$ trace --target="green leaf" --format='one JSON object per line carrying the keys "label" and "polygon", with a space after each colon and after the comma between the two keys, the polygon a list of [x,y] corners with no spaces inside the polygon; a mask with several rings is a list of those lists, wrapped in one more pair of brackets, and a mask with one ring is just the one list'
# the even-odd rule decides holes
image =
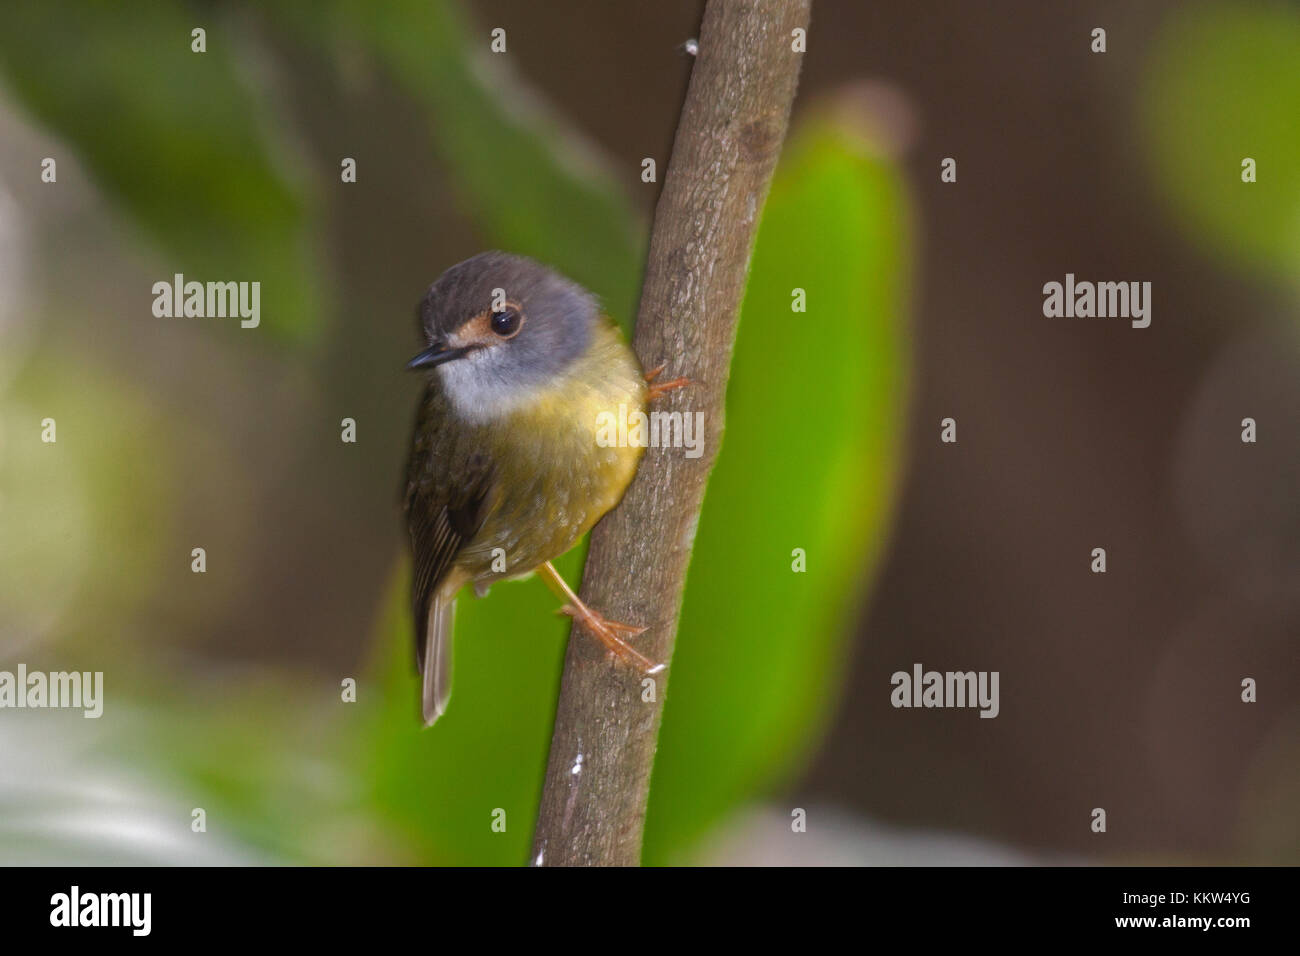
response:
{"label": "green leaf", "polygon": [[[897,169],[872,154],[844,128],[823,121],[806,128],[788,144],[763,215],[742,313],[728,394],[726,435],[708,490],[693,553],[649,804],[644,861],[657,864],[675,860],[728,811],[786,781],[809,757],[837,696],[849,633],[886,527],[900,454],[907,361],[903,310],[909,247],[904,188]],[[793,289],[806,290],[807,313],[791,313]],[[792,572],[795,548],[806,552],[806,573]]]}
{"label": "green leaf", "polygon": [[[291,167],[241,69],[237,52],[214,14],[196,15],[180,5],[154,2],[121,4],[45,1],[6,4],[4,29],[0,33],[0,71],[18,100],[56,136],[70,146],[92,180],[163,248],[166,282],[177,272],[197,281],[260,281],[261,326],[280,340],[300,341],[315,333],[322,302],[304,200],[287,170]],[[207,29],[207,53],[191,53],[191,29]],[[69,158],[56,151],[61,179],[71,173]],[[142,290],[140,310],[147,315],[153,296]],[[239,331],[238,320],[217,320]]]}
{"label": "green leaf", "polygon": [[[1183,6],[1172,13],[1151,54],[1141,100],[1140,121],[1157,187],[1163,192],[1176,219],[1208,254],[1213,254],[1248,274],[1279,277],[1294,284],[1300,273],[1300,120],[1300,14],[1293,5],[1208,5]],[[1255,159],[1257,182],[1242,182],[1242,160]]]}
{"label": "green leaf", "polygon": [[[461,593],[456,610],[453,691],[449,711],[429,730],[420,729],[419,690],[414,668],[414,633],[408,597],[409,584],[403,574],[386,606],[374,680],[365,681],[358,703],[363,724],[357,739],[357,769],[367,788],[366,804],[397,834],[395,841],[407,861],[455,865],[519,865],[528,858],[553,723],[568,619],[557,616],[555,600],[542,582],[534,579],[497,584],[485,599],[475,599],[470,591]],[[578,548],[555,564],[569,581],[578,582],[584,548]],[[505,810],[505,832],[492,830],[493,812]]]}

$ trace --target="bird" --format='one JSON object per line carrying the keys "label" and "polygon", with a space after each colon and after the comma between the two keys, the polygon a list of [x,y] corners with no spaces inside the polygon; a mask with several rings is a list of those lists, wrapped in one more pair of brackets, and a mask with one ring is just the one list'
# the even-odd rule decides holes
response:
{"label": "bird", "polygon": [[691,383],[684,378],[655,383],[663,365],[644,375],[635,355],[591,292],[531,258],[494,251],[478,254],[447,269],[428,289],[416,308],[425,347],[407,364],[426,378],[415,416],[406,473],[404,509],[413,562],[411,599],[424,726],[432,726],[447,709],[451,684],[453,615],[457,596],[468,584],[482,597],[494,582],[538,574],[563,604],[559,611],[575,619],[621,661],[648,675],[663,670],[628,642],[647,628],[607,619],[580,599],[551,564],[621,500],[646,449],[640,444],[598,441],[598,420],[639,414],[662,393]]}

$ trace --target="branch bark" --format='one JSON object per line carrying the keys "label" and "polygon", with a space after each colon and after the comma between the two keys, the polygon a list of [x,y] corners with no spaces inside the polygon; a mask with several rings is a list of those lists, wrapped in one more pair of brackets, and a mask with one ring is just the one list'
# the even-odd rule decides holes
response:
{"label": "branch bark", "polygon": [[[811,0],[709,0],[700,30],[699,47],[656,214],[633,344],[646,369],[667,362],[664,379],[684,375],[694,384],[668,393],[657,405],[658,411],[704,412],[704,454],[691,460],[678,449],[649,449],[623,501],[594,528],[581,591],[582,599],[612,619],[649,626],[636,645],[653,660],[670,663],[694,535],[706,485],[722,436],[725,396],[738,314],[759,217],[785,135],[802,55],[792,50],[792,30],[807,27]],[[610,660],[592,637],[571,632],[533,850],[535,865],[638,865],[648,792],[669,671],[657,675],[653,701],[643,701],[643,676]]]}

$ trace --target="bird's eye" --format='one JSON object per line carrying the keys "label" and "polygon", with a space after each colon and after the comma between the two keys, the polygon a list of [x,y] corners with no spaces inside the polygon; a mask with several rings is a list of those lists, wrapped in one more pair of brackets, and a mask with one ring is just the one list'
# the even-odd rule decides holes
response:
{"label": "bird's eye", "polygon": [[490,318],[490,327],[495,334],[503,338],[510,338],[518,332],[522,323],[522,316],[518,309],[512,306],[508,306],[501,311],[493,312]]}

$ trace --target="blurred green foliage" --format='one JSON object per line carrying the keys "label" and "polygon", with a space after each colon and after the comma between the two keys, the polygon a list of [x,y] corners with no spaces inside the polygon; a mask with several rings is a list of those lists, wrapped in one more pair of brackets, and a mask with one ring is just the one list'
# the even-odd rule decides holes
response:
{"label": "blurred green foliage", "polygon": [[300,37],[311,37],[339,57],[360,47],[417,103],[425,108],[438,152],[455,174],[455,190],[468,214],[491,244],[553,265],[601,297],[611,314],[630,329],[644,251],[643,229],[605,168],[576,142],[573,132],[505,72],[504,59],[487,53],[488,35],[474,43],[458,7],[443,0],[395,0],[380,5],[359,0],[275,0],[267,7],[285,28]]}
{"label": "blurred green foliage", "polygon": [[[1140,132],[1148,145],[1154,176],[1178,220],[1207,252],[1244,271],[1300,284],[1300,105],[1300,12],[1295,5],[1255,3],[1213,4],[1196,3],[1178,8],[1165,24],[1149,59],[1138,118]],[[1257,162],[1256,183],[1242,182],[1242,160],[1248,156]]]}
{"label": "blurred green foliage", "polygon": [[[370,806],[398,835],[396,841],[412,861],[480,865],[518,865],[527,859],[549,744],[568,620],[558,616],[552,594],[536,579],[497,585],[486,599],[476,600],[468,590],[457,601],[452,705],[433,730],[422,732],[417,710],[419,687],[414,670],[414,635],[406,574],[402,574],[377,631],[379,660],[363,686],[372,688],[358,704],[364,720],[352,740]],[[571,582],[579,580],[583,547],[565,556],[556,566]],[[506,813],[506,832],[492,831],[492,813],[499,808]]]}
{"label": "blurred green foliage", "polygon": [[[151,454],[177,423],[151,404],[147,394],[109,378],[102,369],[64,362],[41,361],[28,364],[12,386],[15,396],[0,404],[0,637],[12,640],[44,632],[56,622],[60,633],[94,638],[97,660],[109,657],[123,635],[103,632],[103,619],[121,619],[149,591],[167,537],[170,514],[156,512],[155,502],[174,498],[175,480],[167,462]],[[134,544],[105,560],[105,545],[127,540]],[[45,419],[52,419],[54,442],[42,441]]]}
{"label": "blurred green foliage", "polygon": [[[898,460],[908,359],[903,325],[909,237],[900,173],[842,123],[823,118],[804,125],[789,142],[761,222],[729,390],[726,433],[696,540],[651,796],[646,861],[678,860],[714,822],[787,781],[807,757],[834,701],[847,635],[888,517]],[[338,708],[338,686],[303,687],[278,674],[221,688],[197,680],[181,694],[139,676],[134,698],[155,711],[150,731],[116,747],[200,796],[217,827],[286,861],[519,864],[527,858],[549,741],[568,622],[538,581],[499,585],[486,601],[463,595],[457,609],[454,704],[432,732],[420,729],[405,576],[397,572],[377,621],[375,659],[353,706]],[[48,7],[24,8],[0,45],[0,65],[22,102],[72,146],[100,185],[194,278],[264,276],[264,321],[292,343],[308,333],[329,286],[304,237],[319,211],[287,185],[277,131],[292,118],[263,116],[266,105],[248,92],[214,18],[205,60],[188,52],[189,16],[173,5],[124,8],[58,6],[79,28],[71,66],[44,56],[69,34]],[[537,256],[594,289],[626,328],[634,312],[645,230],[609,177],[571,146],[567,134],[473,55],[460,14],[449,3],[274,0],[262,7],[267,26],[340,59],[359,50],[427,111],[432,137],[477,228],[493,245]],[[579,580],[583,547],[556,562],[569,581]],[[794,288],[807,290],[809,312],[791,311]],[[807,573],[791,570],[795,548],[806,551]],[[490,827],[497,808],[507,812],[504,834]],[[272,297],[296,290],[293,304]]]}
{"label": "blurred green foliage", "polygon": [[[325,271],[311,242],[310,204],[300,183],[311,169],[293,158],[257,89],[246,81],[247,69],[215,16],[195,16],[179,4],[155,1],[124,4],[62,0],[7,3],[0,38],[0,74],[34,117],[74,150],[89,176],[165,251],[167,268],[198,281],[261,281],[261,322],[280,342],[301,343],[316,335],[323,316]],[[191,53],[190,31],[198,25],[207,30],[207,52]]]}

